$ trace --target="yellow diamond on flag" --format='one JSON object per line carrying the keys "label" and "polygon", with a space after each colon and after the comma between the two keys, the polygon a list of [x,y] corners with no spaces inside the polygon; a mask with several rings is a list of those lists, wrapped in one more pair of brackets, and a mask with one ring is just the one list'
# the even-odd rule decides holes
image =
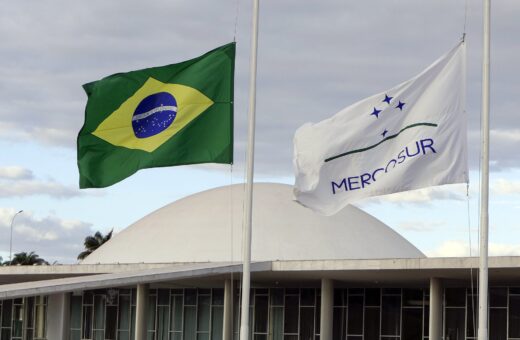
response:
{"label": "yellow diamond on flag", "polygon": [[100,124],[92,134],[113,145],[150,152],[154,151],[211,106],[214,102],[199,91],[186,85],[164,83],[149,77],[142,87],[138,89],[134,95],[130,97],[124,102]]}

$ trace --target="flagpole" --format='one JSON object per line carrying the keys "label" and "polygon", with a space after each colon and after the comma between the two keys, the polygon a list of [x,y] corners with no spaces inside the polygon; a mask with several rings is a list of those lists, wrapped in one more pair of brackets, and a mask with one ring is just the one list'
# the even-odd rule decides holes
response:
{"label": "flagpole", "polygon": [[483,0],[483,53],[482,76],[482,103],[481,130],[482,138],[481,145],[482,149],[481,154],[481,191],[480,214],[480,242],[479,301],[478,340],[488,340],[488,250],[489,198],[489,113],[490,103],[489,99],[490,77],[490,0]]}
{"label": "flagpole", "polygon": [[255,129],[256,89],[257,58],[258,32],[258,22],[259,0],[253,0],[252,26],[251,37],[250,77],[249,92],[248,125],[247,173],[246,189],[245,224],[243,234],[243,276],[242,281],[240,335],[240,340],[248,340],[249,334],[249,310],[250,288],[250,273],[251,251],[252,217],[253,191],[254,157]]}

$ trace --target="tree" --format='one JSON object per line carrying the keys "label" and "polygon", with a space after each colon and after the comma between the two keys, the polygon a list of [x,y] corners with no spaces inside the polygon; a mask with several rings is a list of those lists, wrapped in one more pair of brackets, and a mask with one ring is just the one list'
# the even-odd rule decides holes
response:
{"label": "tree", "polygon": [[84,241],[84,244],[85,250],[79,254],[77,258],[78,260],[82,260],[84,259],[93,252],[106,242],[110,240],[112,236],[113,230],[113,228],[111,231],[104,236],[101,232],[97,231],[93,236],[87,236]]}
{"label": "tree", "polygon": [[41,265],[45,264],[48,265],[49,263],[42,258],[41,258],[33,251],[32,251],[28,253],[26,252],[22,252],[14,254],[12,261],[7,261],[3,264],[16,265]]}

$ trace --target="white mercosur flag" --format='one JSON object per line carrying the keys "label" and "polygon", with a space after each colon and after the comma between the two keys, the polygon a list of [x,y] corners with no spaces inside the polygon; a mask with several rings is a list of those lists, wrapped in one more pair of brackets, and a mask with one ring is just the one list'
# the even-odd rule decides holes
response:
{"label": "white mercosur flag", "polygon": [[436,61],[419,75],[395,87],[360,101],[342,110],[330,118],[315,124],[307,123],[296,131],[294,139],[294,162],[296,177],[294,192],[296,200],[305,206],[326,215],[334,214],[351,202],[368,197],[393,193],[443,184],[468,182],[465,100],[465,45],[462,41],[459,45]]}

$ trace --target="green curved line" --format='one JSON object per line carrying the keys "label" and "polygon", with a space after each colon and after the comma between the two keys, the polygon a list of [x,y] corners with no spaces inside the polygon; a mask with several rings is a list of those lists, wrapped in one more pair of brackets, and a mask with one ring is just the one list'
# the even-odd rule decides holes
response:
{"label": "green curved line", "polygon": [[385,138],[379,142],[371,146],[364,148],[350,151],[334,156],[325,159],[325,163],[348,155],[362,152],[370,150],[391,139],[395,138],[404,131],[411,128],[419,126],[425,126],[436,127],[439,125],[432,123],[416,123],[407,126],[403,128],[397,133],[393,135],[391,135]]}

